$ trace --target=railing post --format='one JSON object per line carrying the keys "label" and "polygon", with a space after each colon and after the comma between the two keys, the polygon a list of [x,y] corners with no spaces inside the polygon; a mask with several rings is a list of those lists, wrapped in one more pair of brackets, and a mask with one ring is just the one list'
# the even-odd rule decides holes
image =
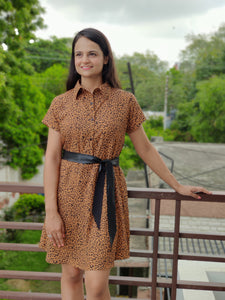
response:
{"label": "railing post", "polygon": [[153,252],[152,271],[152,281],[151,296],[151,300],[156,300],[156,296],[157,280],[157,270],[158,252],[159,233],[160,209],[161,199],[155,199],[155,215],[154,226],[153,245]]}
{"label": "railing post", "polygon": [[181,202],[180,200],[176,200],[175,217],[174,236],[174,240],[173,257],[173,261],[172,280],[171,299],[172,300],[176,300],[177,279],[178,267],[178,263],[179,245],[180,225],[180,218]]}

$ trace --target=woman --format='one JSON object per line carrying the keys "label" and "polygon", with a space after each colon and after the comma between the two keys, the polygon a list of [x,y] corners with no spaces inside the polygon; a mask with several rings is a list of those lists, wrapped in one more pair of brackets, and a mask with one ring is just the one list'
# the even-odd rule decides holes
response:
{"label": "woman", "polygon": [[129,134],[137,152],[146,164],[168,184],[179,193],[199,198],[196,192],[210,193],[201,187],[184,186],[178,183],[146,136],[141,124],[146,120],[135,98],[131,93],[121,90],[116,74],[112,52],[108,41],[102,33],[92,28],[81,30],[75,37],[72,46],[72,55],[66,93],[58,96],[54,99],[43,121],[49,128],[44,175],[45,200],[46,204],[46,217],[40,244],[47,252],[46,260],[50,263],[62,264],[62,276],[61,283],[62,299],[70,300],[74,299],[79,300],[84,299],[82,278],[85,271],[85,285],[88,300],[109,300],[108,277],[115,260],[129,258],[129,223],[126,182],[123,174],[119,166],[119,155],[123,147],[125,132]]}

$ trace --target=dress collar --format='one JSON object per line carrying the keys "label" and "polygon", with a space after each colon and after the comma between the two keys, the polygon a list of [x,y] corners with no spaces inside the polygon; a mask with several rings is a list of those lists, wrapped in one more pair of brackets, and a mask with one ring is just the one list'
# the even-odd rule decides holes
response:
{"label": "dress collar", "polygon": [[[107,99],[110,94],[111,90],[111,85],[110,87],[109,83],[105,82],[106,83],[101,84],[99,87],[94,90],[95,91],[99,90],[101,94],[104,94]],[[79,82],[78,80],[74,88],[74,95],[76,99],[77,99],[79,92],[86,91],[86,89],[80,84],[80,80]]]}

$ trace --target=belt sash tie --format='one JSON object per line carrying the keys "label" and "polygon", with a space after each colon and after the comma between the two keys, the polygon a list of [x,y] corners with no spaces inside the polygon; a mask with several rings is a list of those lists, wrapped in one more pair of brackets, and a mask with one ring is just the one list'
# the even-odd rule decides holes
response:
{"label": "belt sash tie", "polygon": [[107,208],[108,226],[108,230],[110,239],[110,243],[112,247],[116,232],[116,218],[115,195],[115,183],[113,166],[119,166],[119,157],[111,160],[107,159],[103,160],[95,156],[67,151],[63,149],[62,159],[84,164],[99,164],[99,170],[98,177],[96,183],[94,196],[92,210],[93,216],[98,228],[100,228],[102,209],[103,195],[104,191],[105,175],[107,176]]}

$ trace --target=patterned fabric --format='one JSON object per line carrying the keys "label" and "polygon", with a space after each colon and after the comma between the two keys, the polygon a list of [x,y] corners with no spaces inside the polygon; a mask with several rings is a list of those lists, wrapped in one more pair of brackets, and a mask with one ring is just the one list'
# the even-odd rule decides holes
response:
{"label": "patterned fabric", "polygon": [[[59,212],[64,222],[66,233],[65,246],[60,248],[54,247],[52,242],[48,239],[44,225],[39,246],[47,251],[46,262],[57,264],[69,264],[84,270],[106,270],[113,266],[115,260],[129,258],[129,220],[127,190],[124,174],[119,166],[114,166],[115,182],[116,212],[117,232],[111,248],[108,230],[107,205],[107,198],[106,183],[104,189],[101,222],[101,226],[98,230],[92,214],[92,206],[96,181],[99,168],[98,164],[81,164],[65,160],[61,160],[58,190],[58,204]],[[118,89],[112,88],[106,83],[94,90],[93,95],[82,87],[78,81],[74,89],[70,90],[54,99],[43,121],[44,124],[60,132],[63,140],[63,148],[68,151],[92,155],[96,156],[103,160],[118,157],[123,147],[125,134],[135,131],[145,120],[144,114],[135,98],[131,93]]]}

